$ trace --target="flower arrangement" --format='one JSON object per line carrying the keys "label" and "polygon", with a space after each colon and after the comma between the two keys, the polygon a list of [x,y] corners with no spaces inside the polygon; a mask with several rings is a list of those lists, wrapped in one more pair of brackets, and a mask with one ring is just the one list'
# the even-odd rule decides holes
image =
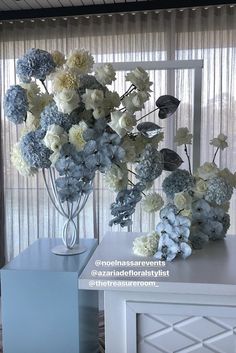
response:
{"label": "flower arrangement", "polygon": [[153,256],[158,259],[172,261],[178,254],[185,258],[191,255],[193,249],[201,249],[210,241],[220,240],[224,238],[230,226],[230,218],[228,213],[229,207],[229,202],[233,194],[233,190],[236,186],[236,173],[231,173],[227,168],[223,169],[219,169],[215,162],[216,156],[219,150],[223,150],[228,147],[227,136],[221,133],[209,143],[216,148],[212,162],[206,162],[198,168],[196,172],[192,174],[191,163],[188,151],[188,147],[192,142],[193,135],[189,132],[188,128],[179,128],[176,133],[175,141],[178,146],[184,145],[184,149],[188,160],[189,170],[176,169],[164,179],[162,186],[167,198],[167,204],[160,211],[160,221],[156,227],[156,236],[160,239],[147,251],[147,244],[153,244],[153,233],[143,238],[135,239],[134,244],[134,253],[143,256]]}
{"label": "flower arrangement", "polygon": [[[94,60],[91,54],[85,50],[76,50],[70,53],[67,58],[61,53],[57,51],[50,53],[40,49],[32,48],[22,58],[18,59],[16,67],[20,83],[10,87],[5,94],[4,106],[6,115],[11,122],[24,125],[20,139],[13,147],[11,158],[13,164],[23,176],[33,176],[41,169],[53,168],[57,175],[55,184],[61,203],[67,202],[72,203],[77,201],[81,195],[88,195],[92,190],[92,182],[97,171],[102,173],[108,186],[117,194],[115,201],[111,206],[112,219],[109,225],[118,224],[124,227],[132,223],[131,217],[135,209],[136,204],[143,198],[143,207],[150,211],[158,211],[163,205],[163,201],[159,194],[149,194],[144,197],[144,192],[161,174],[163,170],[176,170],[182,162],[181,158],[174,151],[167,149],[158,150],[159,143],[163,138],[163,133],[160,126],[151,122],[138,122],[149,114],[137,118],[136,113],[141,112],[146,102],[150,99],[151,85],[147,72],[139,67],[127,74],[125,78],[129,85],[127,91],[121,95],[107,87],[116,80],[116,74],[111,64],[105,64],[97,67],[92,75]],[[176,111],[180,102],[176,98],[169,95],[164,95],[157,99],[155,110],[159,110],[159,119],[166,119]],[[136,181],[132,182],[129,176],[131,172],[135,177]],[[178,192],[183,189],[180,181]],[[188,174],[187,179],[191,185],[191,178]],[[208,198],[212,197],[210,192]]]}

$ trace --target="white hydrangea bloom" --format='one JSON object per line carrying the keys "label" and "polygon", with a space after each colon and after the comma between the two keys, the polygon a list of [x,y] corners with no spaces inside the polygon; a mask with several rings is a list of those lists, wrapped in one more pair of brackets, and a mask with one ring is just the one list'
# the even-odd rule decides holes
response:
{"label": "white hydrangea bloom", "polygon": [[218,174],[219,170],[215,163],[205,162],[204,164],[197,169],[197,171],[196,175],[205,180],[208,180],[215,177]]}
{"label": "white hydrangea bloom", "polygon": [[136,255],[141,256],[145,256],[145,257],[149,256],[153,256],[157,251],[159,238],[159,234],[157,232],[153,231],[147,235],[135,238],[133,244],[133,253]]}
{"label": "white hydrangea bloom", "polygon": [[71,89],[64,89],[54,95],[54,100],[57,106],[58,110],[59,111],[65,114],[69,114],[75,109],[78,107],[80,100],[78,93],[75,90]]}
{"label": "white hydrangea bloom", "polygon": [[142,209],[146,212],[150,213],[155,212],[159,210],[163,207],[164,203],[163,199],[162,199],[161,195],[155,192],[151,194],[148,194],[142,201]]}
{"label": "white hydrangea bloom", "polygon": [[20,174],[26,177],[35,175],[37,173],[37,169],[33,167],[30,166],[24,159],[21,153],[20,144],[19,142],[14,145],[13,146],[11,153],[11,161],[13,165],[18,171]]}
{"label": "white hydrangea bloom", "polygon": [[114,164],[112,164],[111,168],[106,171],[104,175],[105,183],[110,190],[117,192],[122,190],[126,188],[128,183],[128,172],[125,164],[118,166]]}
{"label": "white hydrangea bloom", "polygon": [[152,91],[150,89],[150,87],[152,84],[153,83],[149,81],[149,77],[147,72],[142,68],[141,67],[137,67],[136,69],[127,74],[125,78],[127,80],[125,81],[130,81],[138,90],[146,92]]}
{"label": "white hydrangea bloom", "polygon": [[229,146],[228,145],[227,141],[226,141],[228,137],[222,133],[221,133],[216,137],[218,138],[214,138],[210,141],[211,142],[209,143],[215,147],[220,148],[222,150]]}
{"label": "white hydrangea bloom", "polygon": [[174,139],[174,142],[177,143],[178,146],[187,144],[191,144],[192,142],[192,138],[193,136],[189,131],[187,127],[182,128],[182,127],[176,131],[176,135]]}
{"label": "white hydrangea bloom", "polygon": [[100,83],[105,86],[105,85],[109,85],[113,83],[112,82],[116,80],[116,74],[114,69],[112,65],[108,63],[98,67],[95,71],[95,77],[99,83]]}
{"label": "white hydrangea bloom", "polygon": [[66,66],[68,66],[71,70],[77,74],[86,74],[92,71],[92,68],[94,63],[94,59],[92,55],[87,51],[83,49],[79,50],[75,50],[70,53],[66,62]]}

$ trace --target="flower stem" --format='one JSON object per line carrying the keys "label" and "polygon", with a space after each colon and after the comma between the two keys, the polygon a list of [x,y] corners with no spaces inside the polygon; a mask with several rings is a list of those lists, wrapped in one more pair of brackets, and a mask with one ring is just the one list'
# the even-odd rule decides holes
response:
{"label": "flower stem", "polygon": [[220,148],[220,147],[221,146],[217,147],[216,151],[215,151],[212,163],[216,162],[215,161],[216,156]]}
{"label": "flower stem", "polygon": [[188,161],[190,175],[192,175],[191,166],[190,155],[189,157],[188,151],[186,143],[184,146],[185,146],[184,150],[186,154]]}
{"label": "flower stem", "polygon": [[127,168],[127,171],[131,173],[137,177],[138,175],[134,172],[131,170]]}
{"label": "flower stem", "polygon": [[44,80],[40,80],[40,81],[42,84],[47,94],[49,94],[48,90],[45,84]]}
{"label": "flower stem", "polygon": [[155,109],[149,112],[137,120],[137,122],[144,118],[145,117],[159,109],[160,108],[155,108]]}
{"label": "flower stem", "polygon": [[132,84],[128,89],[120,98],[120,100],[123,100],[125,96],[126,96],[132,92],[136,87]]}

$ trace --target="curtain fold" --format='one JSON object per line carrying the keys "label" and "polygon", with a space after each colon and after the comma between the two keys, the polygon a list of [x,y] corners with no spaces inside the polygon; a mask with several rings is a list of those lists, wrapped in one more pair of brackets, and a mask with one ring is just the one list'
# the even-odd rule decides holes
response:
{"label": "curtain fold", "polygon": [[[15,70],[16,59],[32,47],[38,47],[49,51],[58,50],[67,53],[76,48],[85,48],[93,54],[96,62],[124,63],[124,72],[118,72],[114,88],[121,93],[125,88],[125,63],[137,61],[145,62],[165,60],[181,60],[204,59],[202,94],[202,120],[201,149],[201,162],[212,160],[213,150],[208,141],[221,132],[227,134],[230,148],[220,153],[217,162],[220,167],[227,167],[235,172],[236,166],[236,126],[235,117],[236,105],[235,101],[236,83],[236,7],[226,6],[219,7],[161,11],[146,13],[91,16],[63,19],[52,19],[4,23],[0,26],[1,76],[1,98],[9,85],[16,83]],[[23,178],[15,171],[10,162],[10,152],[14,143],[19,139],[20,130],[5,120],[3,110],[1,116],[1,131],[3,150],[3,172],[5,180],[4,190],[6,218],[6,255],[7,261],[39,237],[60,236],[64,220],[55,210],[49,200],[40,173],[32,178]],[[161,122],[166,134],[162,147],[174,148],[173,135],[176,129],[181,126],[193,127],[193,70],[177,70],[173,72],[151,70],[149,75],[154,83],[151,99],[144,113],[153,108],[158,97],[163,94],[175,94],[182,102],[176,118]],[[102,174],[95,179],[94,191],[80,217],[79,232],[81,237],[94,237],[102,238],[105,232],[110,230],[108,223],[111,217],[109,207],[115,196],[104,185]],[[133,231],[149,231],[154,229],[158,215],[145,215],[139,205],[133,218]],[[236,233],[236,221],[233,216],[236,210],[236,200],[234,195],[231,204],[231,223],[230,233]],[[161,191],[161,183],[165,174],[153,185],[153,190]],[[147,119],[161,124],[157,115],[153,114]],[[182,148],[176,150],[185,158]],[[119,231],[119,226],[111,229]]]}

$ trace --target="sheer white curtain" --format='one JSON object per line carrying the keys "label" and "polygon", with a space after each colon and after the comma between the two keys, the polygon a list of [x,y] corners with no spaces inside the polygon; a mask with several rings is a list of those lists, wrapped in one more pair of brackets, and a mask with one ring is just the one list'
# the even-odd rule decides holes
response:
{"label": "sheer white curtain", "polygon": [[[220,154],[217,161],[222,168],[226,166],[232,170],[236,169],[235,155],[236,151],[235,103],[236,61],[236,8],[227,6],[207,8],[164,11],[148,13],[94,16],[63,19],[53,19],[4,23],[0,29],[1,69],[1,83],[2,97],[8,86],[15,83],[15,62],[28,48],[37,47],[51,51],[56,49],[66,53],[75,48],[85,48],[93,54],[96,62],[124,63],[138,61],[146,62],[163,60],[204,59],[202,94],[202,125],[201,148],[201,161],[212,160],[213,150],[208,141],[220,132],[228,134],[230,148]],[[49,200],[40,173],[35,177],[26,179],[20,176],[11,165],[9,156],[12,145],[18,139],[20,131],[6,121],[2,110],[1,115],[5,183],[6,239],[7,259],[10,259],[38,237],[59,236],[62,228],[63,218],[57,214]],[[172,72],[152,70],[150,73],[151,79],[154,83],[152,97],[146,111],[151,110],[159,96],[166,93],[173,94],[181,100],[181,105],[176,117],[160,122],[156,114],[150,115],[149,120],[156,121],[163,126],[166,136],[162,146],[173,148],[173,135],[176,127],[185,126],[192,128],[193,107],[193,70],[179,70]],[[102,237],[106,231],[110,230],[108,224],[110,217],[109,205],[114,200],[114,194],[108,191],[103,182],[102,176],[98,175],[95,184],[95,189],[79,219],[80,237]],[[146,216],[138,205],[134,218],[133,231],[148,231],[154,228],[157,220],[157,215]],[[114,86],[120,93],[125,89],[124,72],[119,72]],[[162,176],[155,184],[154,189],[161,191]],[[230,233],[236,233],[236,222],[232,216],[232,223]],[[231,207],[231,215],[235,214],[236,204],[234,197]],[[184,156],[182,148],[177,150]],[[113,230],[120,229],[114,226]]]}

